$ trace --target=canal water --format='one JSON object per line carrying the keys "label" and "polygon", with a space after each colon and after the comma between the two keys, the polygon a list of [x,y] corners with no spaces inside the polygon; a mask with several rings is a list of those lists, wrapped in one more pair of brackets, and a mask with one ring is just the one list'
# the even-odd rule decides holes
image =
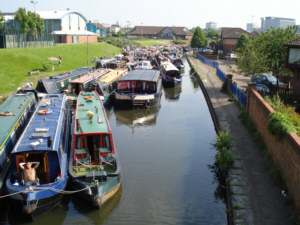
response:
{"label": "canal water", "polygon": [[106,109],[113,134],[115,145],[120,156],[122,167],[122,190],[100,210],[91,209],[89,205],[74,195],[65,196],[60,204],[52,211],[42,216],[32,223],[25,223],[5,201],[0,204],[7,204],[6,209],[0,211],[0,224],[39,224],[43,225],[74,224],[114,224],[118,225],[173,224],[227,225],[227,219],[225,210],[226,206],[223,199],[220,195],[220,186],[211,167],[214,163],[214,158],[216,153],[211,144],[215,139],[216,134],[212,120],[204,97],[196,79],[189,74],[190,67],[184,60],[185,70],[181,87],[167,89],[163,90],[160,107],[147,110],[122,110]]}

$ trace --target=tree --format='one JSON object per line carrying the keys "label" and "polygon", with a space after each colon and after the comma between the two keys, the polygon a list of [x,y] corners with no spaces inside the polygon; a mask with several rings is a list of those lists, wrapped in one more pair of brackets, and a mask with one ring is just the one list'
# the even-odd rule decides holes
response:
{"label": "tree", "polygon": [[[4,18],[1,14],[0,16],[0,29],[1,31],[4,26]],[[1,13],[1,10],[0,12]]]}
{"label": "tree", "polygon": [[237,62],[239,69],[246,75],[256,75],[257,73],[270,72],[278,78],[280,74],[286,74],[288,70],[285,68],[285,64],[286,56],[287,52],[284,46],[284,42],[294,39],[296,36],[297,27],[289,27],[286,29],[271,29],[248,41],[241,41],[238,51],[239,58]]}
{"label": "tree", "polygon": [[29,27],[29,16],[28,18],[27,13],[25,9],[26,8],[19,8],[17,12],[16,11],[15,19],[19,22],[21,30],[25,37],[27,36],[27,32],[28,33],[30,28]]}
{"label": "tree", "polygon": [[200,27],[196,27],[196,28],[193,35],[191,42],[191,47],[195,48],[199,48],[203,47],[207,45],[207,39],[205,37],[203,32]]}
{"label": "tree", "polygon": [[238,52],[242,52],[246,50],[246,49],[249,45],[249,39],[248,35],[244,34],[241,34],[241,35],[237,42],[236,47],[236,48]]}
{"label": "tree", "polygon": [[37,13],[29,11],[27,13],[26,10],[22,8],[19,8],[15,16],[16,19],[19,23],[22,31],[25,37],[26,37],[29,31],[31,31],[31,34],[33,38],[36,36],[36,32],[37,33],[41,36],[43,35],[44,27],[44,21]]}

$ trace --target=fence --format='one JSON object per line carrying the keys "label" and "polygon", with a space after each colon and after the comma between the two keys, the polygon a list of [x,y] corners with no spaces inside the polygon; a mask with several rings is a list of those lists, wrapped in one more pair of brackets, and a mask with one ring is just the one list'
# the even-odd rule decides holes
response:
{"label": "fence", "polygon": [[[226,80],[226,75],[219,67],[219,63],[214,60],[208,59],[203,56],[199,54],[198,55],[199,60],[205,64],[213,67],[216,68],[216,73],[222,82],[225,82]],[[234,84],[232,82],[230,85],[230,90],[235,97],[235,98],[239,100],[240,104],[245,108],[246,108],[247,100],[247,95]]]}

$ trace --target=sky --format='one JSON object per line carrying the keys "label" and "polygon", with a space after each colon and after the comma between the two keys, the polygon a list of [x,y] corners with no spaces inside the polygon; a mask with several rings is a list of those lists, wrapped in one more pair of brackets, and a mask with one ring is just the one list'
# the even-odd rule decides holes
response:
{"label": "sky", "polygon": [[14,12],[21,7],[34,12],[34,5],[36,11],[57,10],[65,10],[68,8],[72,11],[81,13],[84,17],[93,22],[97,22],[110,24],[114,24],[118,21],[121,26],[129,26],[131,27],[139,25],[148,26],[183,26],[189,28],[199,26],[204,29],[207,22],[213,22],[217,23],[217,27],[238,27],[246,29],[246,24],[252,22],[259,27],[261,26],[260,18],[269,16],[291,18],[296,19],[296,24],[300,24],[300,0],[213,0],[215,1],[203,0],[36,0],[32,1],[28,0],[0,0],[0,12]]}

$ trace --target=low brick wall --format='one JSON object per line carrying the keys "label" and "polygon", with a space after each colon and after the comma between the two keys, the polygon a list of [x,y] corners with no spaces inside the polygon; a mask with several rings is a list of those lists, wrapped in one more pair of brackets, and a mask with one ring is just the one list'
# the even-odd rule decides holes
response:
{"label": "low brick wall", "polygon": [[251,117],[254,121],[258,130],[262,137],[275,164],[280,170],[284,178],[289,192],[294,198],[294,203],[300,213],[300,138],[294,133],[289,134],[284,136],[281,141],[278,141],[275,136],[268,131],[267,126],[269,118],[269,114],[274,111],[272,107],[262,98],[260,94],[253,89],[250,90],[248,97],[248,112]]}
{"label": "low brick wall", "polygon": [[199,54],[209,59],[214,60],[218,60],[219,58],[219,56],[217,55],[207,54],[199,52],[201,53]]}

